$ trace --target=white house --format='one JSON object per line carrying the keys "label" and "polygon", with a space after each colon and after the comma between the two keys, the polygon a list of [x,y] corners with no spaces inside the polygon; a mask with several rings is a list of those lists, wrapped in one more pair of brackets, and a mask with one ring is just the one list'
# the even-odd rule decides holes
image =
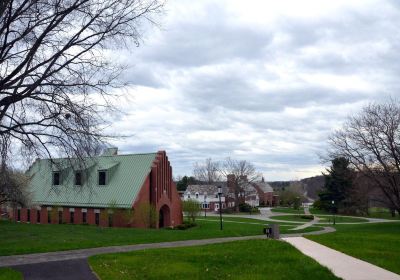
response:
{"label": "white house", "polygon": [[[218,186],[214,185],[189,185],[183,195],[183,200],[193,199],[197,201],[201,204],[202,208],[208,211],[219,211],[219,205]],[[223,187],[223,192],[221,198],[222,209],[226,208],[226,187]]]}

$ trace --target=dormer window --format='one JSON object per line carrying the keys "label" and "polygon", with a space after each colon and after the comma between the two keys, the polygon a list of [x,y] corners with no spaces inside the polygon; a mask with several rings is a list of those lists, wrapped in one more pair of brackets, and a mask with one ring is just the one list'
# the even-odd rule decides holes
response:
{"label": "dormer window", "polygon": [[53,180],[53,185],[58,186],[56,185],[60,185],[60,173],[59,171],[55,171],[54,173],[53,171],[53,175],[52,182]]}
{"label": "dormer window", "polygon": [[197,193],[195,195],[197,200],[198,197],[199,199],[199,193]]}
{"label": "dormer window", "polygon": [[106,171],[104,170],[99,170],[98,173],[98,185],[106,185]]}
{"label": "dormer window", "polygon": [[75,174],[75,185],[79,186],[82,185],[82,172],[80,171],[76,171]]}

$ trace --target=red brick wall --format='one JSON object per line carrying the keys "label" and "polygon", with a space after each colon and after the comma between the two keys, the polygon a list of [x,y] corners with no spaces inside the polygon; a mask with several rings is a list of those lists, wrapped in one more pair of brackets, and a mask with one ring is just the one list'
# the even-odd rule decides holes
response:
{"label": "red brick wall", "polygon": [[[166,216],[165,221],[165,226],[175,226],[181,224],[183,220],[181,199],[178,193],[175,185],[172,179],[172,168],[164,150],[157,153],[155,161],[153,163],[151,171],[149,175],[146,179],[133,205],[135,209],[142,203],[151,203],[155,206],[158,213],[165,204],[169,209],[169,216]],[[144,225],[136,221],[134,226],[143,227]]]}
{"label": "red brick wall", "polygon": [[90,208],[87,208],[87,223],[91,225],[95,225],[95,216],[94,209]]}

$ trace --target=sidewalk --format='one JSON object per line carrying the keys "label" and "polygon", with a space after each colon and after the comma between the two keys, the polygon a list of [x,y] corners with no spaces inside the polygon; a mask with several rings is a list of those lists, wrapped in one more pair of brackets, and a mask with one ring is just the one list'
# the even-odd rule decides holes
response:
{"label": "sidewalk", "polygon": [[320,264],[329,268],[335,275],[344,279],[345,280],[400,280],[400,275],[391,272],[379,267],[353,257],[347,255],[302,237],[290,237],[281,239],[289,243],[306,255],[314,259]]}

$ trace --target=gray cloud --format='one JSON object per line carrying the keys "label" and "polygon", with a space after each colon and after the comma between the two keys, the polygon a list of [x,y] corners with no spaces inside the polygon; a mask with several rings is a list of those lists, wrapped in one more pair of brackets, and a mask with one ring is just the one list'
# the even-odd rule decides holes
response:
{"label": "gray cloud", "polygon": [[[150,30],[143,45],[131,53],[124,53],[125,61],[130,67],[122,78],[134,85],[126,91],[130,102],[121,102],[121,108],[128,113],[116,119],[112,129],[134,135],[125,140],[113,142],[124,152],[148,152],[163,149],[167,150],[176,175],[190,174],[194,162],[210,157],[221,160],[229,156],[246,159],[255,163],[260,171],[270,180],[299,178],[319,174],[323,169],[318,154],[324,152],[328,135],[342,123],[347,115],[356,113],[364,104],[377,100],[382,100],[389,95],[399,96],[400,55],[398,51],[400,42],[400,8],[397,0],[348,3],[344,0],[330,3],[330,9],[312,12],[306,8],[298,11],[270,2],[259,1],[253,4],[261,6],[250,10],[235,8],[240,1],[219,2],[207,1],[188,2],[181,0],[167,6],[168,12],[161,30]],[[260,16],[256,10],[267,12]],[[305,1],[304,6],[310,5]]]}

